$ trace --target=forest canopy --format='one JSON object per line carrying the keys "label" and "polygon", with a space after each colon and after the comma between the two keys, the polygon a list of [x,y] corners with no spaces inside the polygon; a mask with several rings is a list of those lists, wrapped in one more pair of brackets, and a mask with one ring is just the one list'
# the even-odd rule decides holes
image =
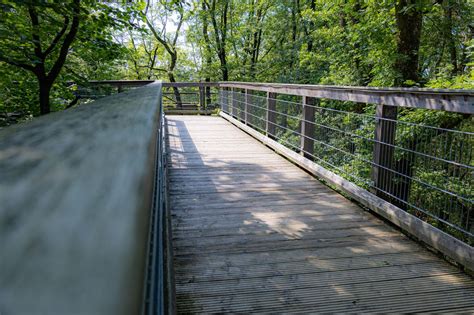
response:
{"label": "forest canopy", "polygon": [[465,0],[388,0],[384,1],[340,0],[186,0],[112,1],[70,0],[64,1],[0,0],[0,118],[9,116],[30,117],[63,109],[73,105],[75,84],[95,80],[126,79],[132,80],[155,79],[170,81],[248,81],[370,86],[408,86],[444,88],[474,88],[474,2]]}

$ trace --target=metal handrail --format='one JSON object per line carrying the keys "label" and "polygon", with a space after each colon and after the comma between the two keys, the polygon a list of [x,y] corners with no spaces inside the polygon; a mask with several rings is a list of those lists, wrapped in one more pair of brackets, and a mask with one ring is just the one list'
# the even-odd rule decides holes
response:
{"label": "metal handrail", "polygon": [[155,314],[164,314],[173,313],[174,305],[174,299],[171,270],[172,268],[170,258],[170,236],[168,223],[169,217],[168,211],[167,188],[167,165],[165,118],[162,101],[162,86],[160,86],[160,95],[158,99],[160,111],[155,153],[155,168],[153,194],[152,207],[150,215],[150,220],[148,248],[148,260],[146,270],[144,294],[144,301],[142,309],[142,315]]}

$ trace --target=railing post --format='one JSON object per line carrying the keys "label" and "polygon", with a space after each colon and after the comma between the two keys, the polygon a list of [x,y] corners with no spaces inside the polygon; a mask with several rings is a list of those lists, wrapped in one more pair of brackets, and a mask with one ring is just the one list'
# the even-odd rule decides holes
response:
{"label": "railing post", "polygon": [[232,110],[231,112],[233,117],[236,118],[237,118],[237,103],[235,95],[235,88],[231,88],[231,94],[232,106]]}
{"label": "railing post", "polygon": [[315,126],[314,128],[315,116],[315,110],[314,106],[316,103],[316,99],[312,97],[303,96],[303,109],[301,127],[301,155],[309,159],[313,159],[314,145],[314,134]]}
{"label": "railing post", "polygon": [[[246,93],[245,91],[241,91],[239,94],[240,102],[239,107],[240,113],[239,111],[240,120],[243,122],[245,122],[246,114],[246,106],[245,102],[246,98]],[[242,97],[243,99],[243,100],[241,99]]]}
{"label": "railing post", "polygon": [[123,92],[123,88],[121,84],[120,84],[118,85],[117,86],[117,93],[122,93]]}
{"label": "railing post", "polygon": [[219,100],[220,110],[224,112],[227,112],[226,108],[227,102],[227,88],[223,87],[225,88],[219,88]]}
{"label": "railing post", "polygon": [[276,134],[276,102],[277,94],[273,92],[267,92],[267,101],[266,122],[266,130],[267,136],[274,139]]}
{"label": "railing post", "polygon": [[247,124],[248,125],[250,121],[250,112],[249,114],[250,107],[250,103],[251,97],[250,90],[246,89],[245,90],[245,115],[244,120],[246,125]]}
{"label": "railing post", "polygon": [[230,94],[230,88],[224,88],[223,94],[221,95],[224,95],[225,103],[221,104],[224,106],[224,112],[225,112],[230,115],[230,107],[229,103],[230,99],[229,100]]}
{"label": "railing post", "polygon": [[[206,86],[205,89],[206,105],[206,110],[208,105],[212,104],[211,93],[211,88],[210,86]],[[210,78],[206,78],[205,82],[210,82]]]}
{"label": "railing post", "polygon": [[372,174],[372,178],[374,186],[374,192],[376,195],[387,199],[388,197],[383,191],[391,193],[392,181],[394,173],[392,172],[394,159],[394,148],[396,132],[397,106],[377,105],[376,112],[375,140],[374,144]]}
{"label": "railing post", "polygon": [[206,103],[205,94],[205,90],[203,86],[200,86],[199,89],[200,108],[200,110],[206,111]]}

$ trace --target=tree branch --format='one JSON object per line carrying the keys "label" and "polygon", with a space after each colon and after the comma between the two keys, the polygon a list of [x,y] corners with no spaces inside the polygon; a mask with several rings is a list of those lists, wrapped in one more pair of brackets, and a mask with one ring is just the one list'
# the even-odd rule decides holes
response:
{"label": "tree branch", "polygon": [[3,62],[4,62],[13,66],[20,67],[26,70],[33,72],[35,71],[35,68],[33,66],[23,63],[22,62],[13,60],[4,56],[0,54],[0,61]]}
{"label": "tree branch", "polygon": [[38,15],[34,7],[30,5],[29,7],[28,5],[28,10],[32,25],[32,39],[33,39],[35,55],[42,60],[44,59],[44,58],[41,47],[41,42],[39,34],[39,22]]}
{"label": "tree branch", "polygon": [[43,54],[44,56],[45,57],[51,53],[52,52],[59,41],[65,33],[68,27],[69,23],[69,18],[70,17],[66,16],[64,18],[64,23],[62,29],[58,32],[50,45],[45,51]]}
{"label": "tree branch", "polygon": [[151,67],[147,65],[146,66],[138,65],[137,67],[141,68],[145,68],[158,71],[164,72],[168,72],[168,70],[167,69],[159,68]]}
{"label": "tree branch", "polygon": [[175,36],[172,43],[172,46],[175,47],[176,45],[179,34],[180,29],[183,23],[184,17],[182,12],[180,12],[180,16],[177,28],[175,34]]}
{"label": "tree branch", "polygon": [[66,60],[68,53],[69,49],[75,38],[79,28],[80,16],[80,0],[73,0],[72,7],[73,5],[73,17],[70,29],[64,40],[62,45],[60,51],[59,55],[51,70],[47,76],[48,80],[53,81],[58,75],[60,71]]}
{"label": "tree branch", "polygon": [[146,16],[145,19],[147,25],[152,32],[154,36],[164,47],[171,56],[172,54],[173,56],[174,52],[166,41],[157,33],[155,28],[154,27],[150,22]]}

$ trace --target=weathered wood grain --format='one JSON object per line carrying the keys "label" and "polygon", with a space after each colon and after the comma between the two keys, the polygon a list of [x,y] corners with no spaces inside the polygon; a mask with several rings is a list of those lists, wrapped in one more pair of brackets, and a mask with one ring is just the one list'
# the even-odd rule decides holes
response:
{"label": "weathered wood grain", "polygon": [[221,115],[250,134],[289,159],[320,178],[322,178],[328,182],[349,195],[349,196],[401,228],[418,239],[471,270],[474,270],[474,248],[458,239],[438,229],[432,225],[424,221],[388,202],[376,196],[351,182],[346,180],[340,176],[301,156],[284,146],[272,140],[255,130],[243,124],[222,112]]}
{"label": "weathered wood grain", "polygon": [[159,115],[160,84],[155,83],[144,87],[102,99],[76,108],[38,118],[29,123],[2,130],[0,138],[0,314],[139,314],[141,305],[148,230],[148,219],[154,168],[156,137]]}
{"label": "weathered wood grain", "polygon": [[345,101],[414,108],[419,108],[455,112],[469,114],[474,114],[474,90],[468,90],[434,89],[410,88],[389,88],[346,86],[310,85],[271,83],[239,82],[219,82],[219,88],[236,88],[283,94],[294,95]]}
{"label": "weathered wood grain", "polygon": [[178,313],[237,313],[356,312],[399,312],[449,310],[468,311],[474,307],[474,283],[471,278],[361,208],[322,184],[307,173],[225,121],[215,117],[168,116],[169,175],[177,301]]}

